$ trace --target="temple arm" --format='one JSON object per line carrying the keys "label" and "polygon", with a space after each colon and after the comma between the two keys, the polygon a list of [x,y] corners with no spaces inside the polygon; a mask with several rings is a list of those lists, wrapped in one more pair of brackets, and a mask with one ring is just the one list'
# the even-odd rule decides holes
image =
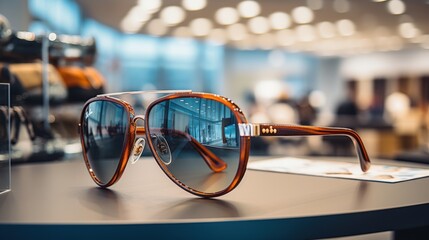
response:
{"label": "temple arm", "polygon": [[369,170],[371,164],[367,153],[364,146],[363,142],[358,134],[354,130],[346,128],[321,127],[309,126],[292,125],[272,124],[256,124],[249,123],[245,124],[239,124],[240,135],[243,136],[299,136],[322,135],[342,135],[351,138],[356,148],[357,153],[360,163],[361,169],[365,172]]}
{"label": "temple arm", "polygon": [[[189,134],[185,132],[177,130],[167,129],[159,129],[161,132],[166,133],[178,135],[185,138],[189,141],[191,145],[200,155],[205,161],[208,166],[215,172],[220,172],[226,169],[227,167],[227,163],[222,160],[206,147],[199,142]],[[137,127],[137,134],[140,135],[144,135],[145,133],[145,128],[143,127]]]}

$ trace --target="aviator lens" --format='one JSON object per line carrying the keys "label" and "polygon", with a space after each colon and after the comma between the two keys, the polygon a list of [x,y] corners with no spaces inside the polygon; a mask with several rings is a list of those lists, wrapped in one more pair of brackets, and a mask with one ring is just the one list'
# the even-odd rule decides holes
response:
{"label": "aviator lens", "polygon": [[90,167],[90,171],[94,174],[98,181],[103,185],[107,184],[114,176],[118,168],[125,142],[126,135],[129,130],[129,114],[122,105],[113,102],[102,100],[94,101],[87,105],[82,116],[82,122],[83,150],[86,155]]}
{"label": "aviator lens", "polygon": [[194,191],[211,194],[225,190],[231,185],[238,171],[240,160],[240,136],[236,117],[229,107],[218,101],[196,97],[180,97],[162,101],[153,106],[149,111],[147,122],[150,145],[153,153],[165,171],[179,182]]}

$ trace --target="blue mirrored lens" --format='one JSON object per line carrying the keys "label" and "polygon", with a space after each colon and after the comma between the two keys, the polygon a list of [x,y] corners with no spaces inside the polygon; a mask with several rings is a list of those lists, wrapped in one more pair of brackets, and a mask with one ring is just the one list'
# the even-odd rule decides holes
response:
{"label": "blue mirrored lens", "polygon": [[232,182],[237,173],[240,161],[240,139],[236,117],[226,105],[217,101],[195,97],[182,97],[163,101],[153,106],[148,115],[148,132],[158,160],[168,169],[169,173],[186,186],[200,192],[209,193],[214,193],[225,190]]}
{"label": "blue mirrored lens", "polygon": [[118,168],[125,142],[129,126],[129,114],[123,106],[119,104],[101,100],[92,102],[85,108],[82,121],[82,129],[84,145],[84,152],[85,152],[92,171],[100,182],[103,184],[107,184],[113,177]]}

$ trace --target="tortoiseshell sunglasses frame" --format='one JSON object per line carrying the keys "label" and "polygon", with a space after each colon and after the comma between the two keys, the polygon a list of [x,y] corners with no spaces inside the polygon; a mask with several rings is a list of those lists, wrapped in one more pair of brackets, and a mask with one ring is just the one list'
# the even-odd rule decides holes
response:
{"label": "tortoiseshell sunglasses frame", "polygon": [[[356,148],[362,171],[366,172],[370,167],[370,160],[364,146],[363,142],[359,136],[354,130],[345,128],[325,127],[308,126],[280,124],[270,124],[248,123],[243,113],[237,105],[229,99],[216,94],[192,92],[188,90],[180,91],[173,91],[168,90],[164,91],[136,92],[130,92],[106,94],[100,95],[87,101],[84,106],[81,116],[81,124],[84,117],[84,112],[88,105],[95,101],[109,101],[123,106],[126,111],[128,117],[128,121],[124,146],[118,166],[111,180],[106,183],[102,183],[97,177],[92,170],[83,146],[83,155],[85,163],[90,175],[96,184],[102,187],[108,187],[114,184],[121,178],[131,154],[136,136],[141,135],[145,135],[152,154],[158,164],[167,176],[180,187],[186,191],[198,196],[208,198],[220,196],[229,192],[238,186],[246,171],[250,148],[250,141],[251,137],[264,136],[299,136],[322,135],[343,135],[351,138]],[[144,127],[137,126],[137,121],[147,119],[153,107],[162,102],[168,100],[176,99],[177,98],[201,98],[216,101],[224,105],[230,109],[236,119],[240,134],[240,156],[238,168],[234,178],[229,186],[223,190],[213,193],[207,193],[195,190],[185,185],[173,176],[167,168],[160,157],[156,153],[155,147],[147,134],[149,128],[148,121],[144,121]],[[127,94],[143,94],[146,93],[173,93],[153,101],[148,107],[144,115],[135,115],[134,109],[130,104],[125,101],[115,97],[115,96]],[[215,155],[199,143],[195,143],[194,147],[201,155],[213,171],[222,171],[222,161]],[[83,129],[79,123],[79,130],[81,137],[81,143],[84,147]]]}

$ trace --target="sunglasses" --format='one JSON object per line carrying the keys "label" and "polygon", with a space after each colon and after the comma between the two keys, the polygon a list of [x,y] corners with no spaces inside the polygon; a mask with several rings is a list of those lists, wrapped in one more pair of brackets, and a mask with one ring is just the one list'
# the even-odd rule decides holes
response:
{"label": "sunglasses", "polygon": [[[292,125],[248,123],[244,115],[238,106],[229,99],[218,95],[206,93],[194,93],[190,91],[168,91],[128,92],[99,95],[85,103],[82,112],[79,128],[83,150],[83,156],[90,175],[97,185],[107,187],[112,185],[120,179],[128,162],[134,163],[138,161],[147,143],[157,163],[167,176],[182,189],[201,197],[214,197],[226,194],[235,188],[241,181],[245,173],[249,155],[251,137],[261,136],[298,136],[321,135],[342,135],[350,137],[354,142],[362,171],[367,171],[370,166],[370,161],[361,139],[357,133],[351,129]],[[163,94],[167,95],[152,102],[147,108],[144,115],[135,115],[133,106],[117,97],[131,94]],[[138,120],[143,120],[144,126],[137,125]]]}

